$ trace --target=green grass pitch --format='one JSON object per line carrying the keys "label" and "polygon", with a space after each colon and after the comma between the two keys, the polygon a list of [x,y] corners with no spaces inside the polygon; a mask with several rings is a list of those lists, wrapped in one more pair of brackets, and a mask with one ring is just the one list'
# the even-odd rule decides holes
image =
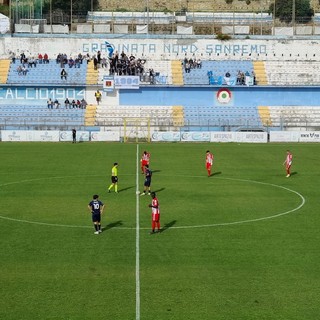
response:
{"label": "green grass pitch", "polygon": [[[320,263],[319,170],[320,149],[318,144],[197,144],[177,143],[139,144],[138,159],[145,148],[151,153],[152,189],[157,192],[161,208],[161,222],[163,230],[160,234],[149,235],[151,225],[150,196],[140,197],[136,195],[137,175],[141,192],[143,185],[143,174],[136,174],[137,145],[118,143],[0,143],[0,296],[0,320],[68,319],[73,320],[130,320],[188,320],[267,320],[314,320],[319,318],[320,285],[319,268]],[[96,192],[107,206],[102,222],[103,234],[95,235],[87,205]],[[119,162],[119,193],[106,193],[110,182],[111,168],[114,162]],[[207,148],[215,154],[215,160],[212,177],[207,178],[205,167],[205,153]],[[283,163],[288,148],[292,151],[294,158],[291,178],[286,178]],[[139,233],[135,231],[139,215]]]}

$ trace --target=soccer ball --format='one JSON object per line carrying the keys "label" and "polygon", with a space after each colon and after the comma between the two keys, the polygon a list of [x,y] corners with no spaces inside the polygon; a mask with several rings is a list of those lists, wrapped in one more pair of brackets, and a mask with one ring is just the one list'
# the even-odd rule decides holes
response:
{"label": "soccer ball", "polygon": [[139,195],[140,193],[140,191],[136,191],[136,195]]}

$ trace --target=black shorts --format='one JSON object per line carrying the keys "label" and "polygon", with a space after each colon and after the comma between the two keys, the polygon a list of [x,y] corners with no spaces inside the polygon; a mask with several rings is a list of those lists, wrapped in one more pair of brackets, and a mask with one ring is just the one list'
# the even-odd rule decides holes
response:
{"label": "black shorts", "polygon": [[151,179],[145,179],[144,186],[149,187],[150,187],[151,183]]}
{"label": "black shorts", "polygon": [[92,216],[92,221],[95,222],[100,222],[101,220],[101,214],[99,213],[93,213]]}
{"label": "black shorts", "polygon": [[112,183],[117,183],[118,181],[118,177],[116,176],[112,176],[111,179]]}

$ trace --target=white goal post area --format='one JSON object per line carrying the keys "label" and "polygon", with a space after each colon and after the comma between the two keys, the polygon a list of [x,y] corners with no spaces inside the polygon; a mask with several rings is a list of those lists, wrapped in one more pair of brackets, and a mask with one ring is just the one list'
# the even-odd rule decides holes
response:
{"label": "white goal post area", "polygon": [[151,141],[150,126],[150,118],[126,118],[123,125],[124,131],[124,142],[143,142],[141,141],[149,142]]}

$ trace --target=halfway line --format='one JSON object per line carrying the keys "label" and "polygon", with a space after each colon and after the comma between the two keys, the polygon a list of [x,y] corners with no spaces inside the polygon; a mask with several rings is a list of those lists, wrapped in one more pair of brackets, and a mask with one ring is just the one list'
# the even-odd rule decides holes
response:
{"label": "halfway line", "polygon": [[140,257],[139,236],[139,228],[140,230],[139,221],[139,174],[140,170],[139,163],[139,146],[137,143],[136,154],[136,320],[140,320],[140,260],[139,255]]}

